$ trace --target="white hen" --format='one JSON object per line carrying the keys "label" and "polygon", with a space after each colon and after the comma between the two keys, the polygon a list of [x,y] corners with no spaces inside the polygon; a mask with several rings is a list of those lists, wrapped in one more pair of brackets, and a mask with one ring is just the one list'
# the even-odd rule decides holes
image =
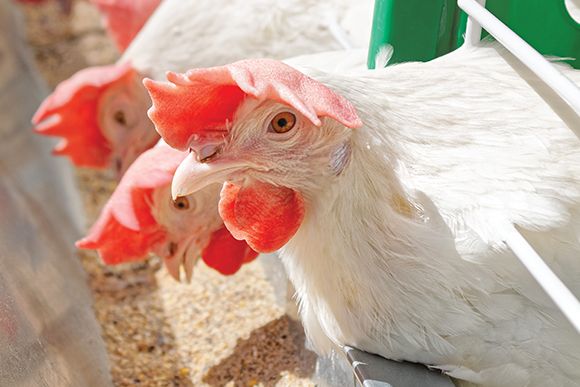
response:
{"label": "white hen", "polygon": [[[397,65],[381,70],[339,75],[306,70],[314,80],[276,61],[249,60],[218,68],[193,70],[183,75],[169,74],[170,84],[146,82],[154,103],[150,115],[163,138],[174,147],[194,150],[175,173],[173,195],[186,195],[208,184],[226,180],[219,209],[225,223],[235,237],[245,239],[257,252],[271,251],[284,245],[281,258],[297,291],[305,330],[321,353],[343,343],[390,358],[424,363],[441,369],[459,379],[489,386],[572,386],[580,384],[580,337],[502,241],[501,221],[514,222],[577,295],[580,282],[580,141],[529,85],[542,90],[542,85],[511,56],[484,47],[460,50],[432,62]],[[579,73],[563,69],[578,84]],[[569,125],[578,125],[578,117],[570,115]],[[507,62],[512,62],[524,81]]]}

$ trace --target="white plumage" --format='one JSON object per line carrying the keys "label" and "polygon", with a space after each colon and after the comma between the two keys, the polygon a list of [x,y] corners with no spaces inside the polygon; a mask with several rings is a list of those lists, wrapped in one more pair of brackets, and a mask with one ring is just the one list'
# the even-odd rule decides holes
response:
{"label": "white plumage", "polygon": [[[335,0],[323,2],[312,0],[273,1],[269,0],[240,0],[226,1],[204,0],[164,0],[121,58],[120,62],[129,61],[142,74],[155,79],[163,79],[166,71],[185,71],[192,67],[216,66],[249,57],[268,57],[281,59],[303,54],[343,48],[341,44],[341,37],[345,37],[353,47],[366,47],[370,37],[370,26],[373,2],[369,0],[354,2],[347,0]],[[339,35],[332,32],[338,28]]]}
{"label": "white plumage", "polygon": [[[305,326],[320,348],[331,348],[324,338],[339,344],[348,344],[389,358],[414,361],[437,366],[458,378],[490,386],[580,385],[580,338],[502,241],[500,222],[506,220],[523,227],[522,232],[570,288],[578,295],[580,274],[580,151],[580,142],[543,100],[518,76],[494,49],[462,50],[427,64],[406,64],[354,77],[316,77],[354,102],[366,127],[347,134],[352,142],[352,159],[344,174],[312,194],[304,224],[282,252],[283,261],[297,290]],[[508,58],[534,86],[542,86],[512,58]],[[576,72],[566,71],[577,83],[580,77]]]}
{"label": "white plumage", "polygon": [[[389,358],[425,363],[462,380],[489,386],[571,386],[580,385],[580,337],[502,241],[501,222],[513,222],[576,295],[580,289],[580,141],[567,126],[579,124],[577,115],[566,113],[566,124],[551,109],[571,113],[568,107],[561,104],[513,57],[492,47],[464,48],[431,62],[395,65],[382,70],[332,74],[315,71],[317,57],[301,70],[353,102],[364,125],[352,130],[327,117],[319,128],[296,111],[278,102],[248,98],[237,107],[232,123],[226,123],[227,134],[211,162],[196,165],[194,153],[179,167],[174,180],[174,194],[182,195],[224,178],[240,187],[253,187],[257,180],[298,192],[304,197],[305,215],[300,227],[281,251],[282,260],[296,289],[302,319],[308,335],[321,353],[344,343]],[[297,129],[279,136],[265,130],[274,113],[290,109],[298,118]],[[154,94],[154,109],[151,114],[162,134],[172,132],[165,124]],[[170,79],[187,90],[188,82],[204,82],[194,72]],[[560,68],[578,84],[580,74],[565,67]],[[533,89],[548,97],[551,107]]]}

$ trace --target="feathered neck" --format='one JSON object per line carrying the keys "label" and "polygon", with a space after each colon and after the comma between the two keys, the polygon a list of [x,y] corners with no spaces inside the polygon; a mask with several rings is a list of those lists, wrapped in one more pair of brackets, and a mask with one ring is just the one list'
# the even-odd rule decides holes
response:
{"label": "feathered neck", "polygon": [[[359,321],[372,321],[380,337],[389,337],[389,331],[405,337],[395,338],[403,348],[411,342],[427,351],[435,347],[442,353],[451,350],[438,333],[447,328],[431,324],[432,320],[423,320],[416,314],[417,309],[433,310],[447,317],[459,312],[466,316],[462,326],[450,327],[451,331],[465,329],[478,320],[458,295],[466,288],[477,287],[476,280],[462,274],[466,272],[455,248],[453,235],[434,205],[426,196],[403,185],[399,177],[404,174],[403,162],[404,156],[403,149],[395,147],[397,133],[389,131],[384,120],[375,119],[363,109],[359,111],[365,126],[354,131],[351,137],[351,159],[344,171],[308,201],[304,223],[282,251],[282,260],[301,300],[313,306],[325,316],[320,322],[328,336],[342,342],[374,349],[376,337],[368,337],[368,343],[350,343],[348,337],[359,337],[353,332],[362,328],[347,325]],[[441,296],[434,299],[424,296],[434,292]],[[384,347],[377,347],[376,352],[386,355]],[[361,107],[370,102],[370,97],[367,101],[359,99]],[[456,265],[448,265],[450,259],[456,261]],[[414,360],[423,361],[419,354]],[[377,316],[368,316],[371,311]],[[420,344],[415,340],[426,340]]]}

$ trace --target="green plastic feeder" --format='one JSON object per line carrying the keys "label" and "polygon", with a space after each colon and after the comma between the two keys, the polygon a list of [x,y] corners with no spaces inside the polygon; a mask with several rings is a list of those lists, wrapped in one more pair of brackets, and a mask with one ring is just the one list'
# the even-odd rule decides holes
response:
{"label": "green plastic feeder", "polygon": [[427,61],[447,53],[458,46],[457,41],[457,34],[454,30],[459,22],[459,11],[455,0],[375,0],[375,5],[368,62],[368,68],[374,68],[376,53],[386,44],[392,45],[394,49],[390,64],[411,61]]}
{"label": "green plastic feeder", "polygon": [[[450,52],[462,45],[468,16],[457,7],[456,0],[375,0],[375,6],[368,60],[368,68],[374,68],[376,54],[382,46],[389,44],[393,46],[394,52],[389,64],[411,61],[428,61]],[[575,68],[580,68],[580,24],[574,21],[567,11],[564,0],[487,0],[486,8],[521,37],[542,54],[567,58],[574,58],[567,61]],[[489,35],[484,30],[482,37]]]}

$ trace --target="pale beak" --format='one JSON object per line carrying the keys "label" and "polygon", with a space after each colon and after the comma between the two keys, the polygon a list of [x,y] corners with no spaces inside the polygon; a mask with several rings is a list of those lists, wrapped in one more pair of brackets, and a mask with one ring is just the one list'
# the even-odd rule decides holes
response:
{"label": "pale beak", "polygon": [[186,251],[187,243],[180,243],[170,242],[169,247],[168,255],[164,254],[163,259],[165,265],[167,270],[171,277],[175,279],[177,282],[181,282],[181,267],[183,263],[183,257]]}
{"label": "pale beak", "polygon": [[175,279],[177,282],[181,282],[182,274],[184,271],[186,283],[190,283],[192,278],[194,266],[199,257],[198,251],[195,242],[190,239],[180,243],[170,242],[169,249],[170,255],[163,257],[163,260],[167,270],[171,277]]}
{"label": "pale beak", "polygon": [[228,161],[219,159],[206,163],[201,163],[196,160],[196,155],[192,152],[183,160],[177,169],[173,178],[172,185],[172,196],[174,200],[179,197],[188,195],[204,188],[209,185],[216,183],[223,183],[229,178],[231,174],[239,170],[248,166],[247,163]]}
{"label": "pale beak", "polygon": [[158,135],[152,130],[156,134],[153,136],[149,135],[143,138],[135,140],[130,137],[127,140],[128,143],[124,149],[122,149],[115,162],[115,168],[117,175],[117,180],[120,180],[127,170],[143,152],[157,145],[159,141]]}
{"label": "pale beak", "polygon": [[183,260],[183,267],[185,274],[185,276],[187,283],[191,283],[193,272],[194,267],[199,258],[199,254],[197,254],[197,250],[195,245],[193,242],[189,247],[185,253]]}
{"label": "pale beak", "polygon": [[163,258],[163,259],[166,269],[172,278],[173,278],[178,282],[180,282],[180,275],[181,261],[181,257],[177,256],[169,256],[171,257],[167,257]]}

